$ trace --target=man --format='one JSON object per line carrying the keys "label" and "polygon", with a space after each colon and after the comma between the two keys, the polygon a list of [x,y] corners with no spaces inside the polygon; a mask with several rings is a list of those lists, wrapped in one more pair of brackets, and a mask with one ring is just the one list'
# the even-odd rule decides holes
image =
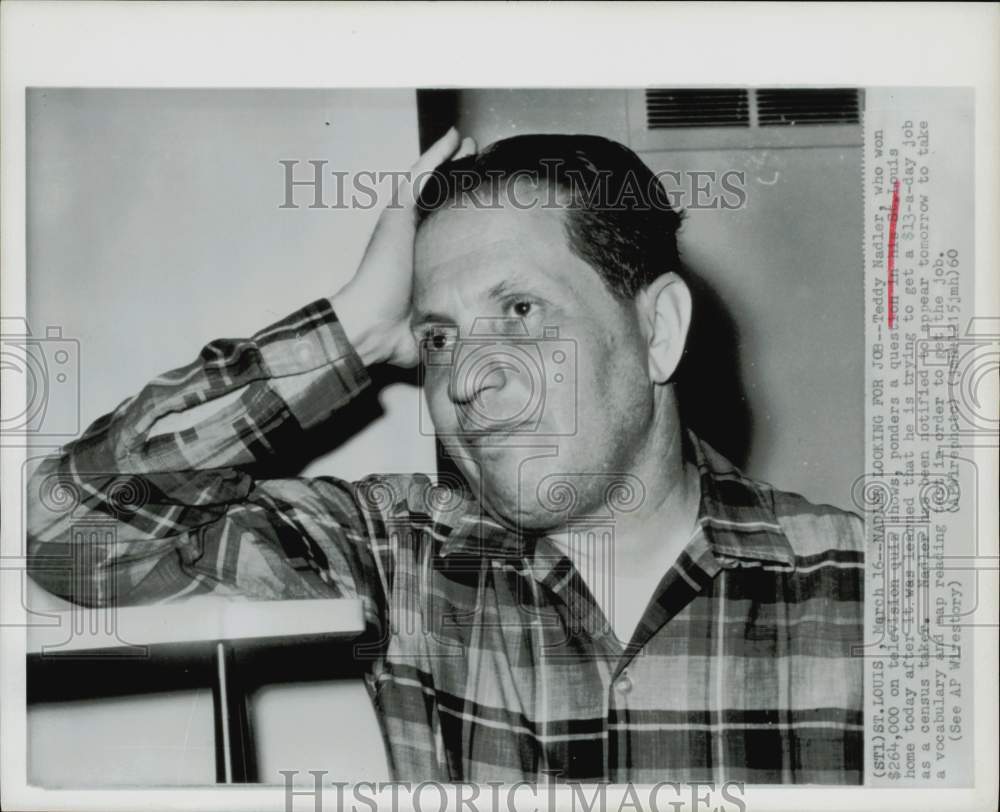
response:
{"label": "man", "polygon": [[[676,379],[693,307],[676,250],[679,219],[647,167],[626,147],[592,136],[525,136],[498,142],[481,153],[451,130],[413,167],[414,188],[383,213],[359,269],[347,287],[243,341],[214,341],[191,365],[159,377],[43,465],[32,486],[29,540],[36,578],[55,593],[89,604],[155,602],[210,592],[262,598],[361,597],[372,635],[357,655],[369,660],[368,687],[382,721],[393,773],[402,780],[454,780],[709,781],[859,783],[862,775],[861,660],[851,653],[861,642],[862,527],[857,517],[747,479],[680,423]],[[359,482],[266,478],[268,462],[306,442],[308,430],[330,420],[368,384],[371,365],[423,366],[426,400],[439,441],[459,476],[373,476]],[[42,507],[47,487],[69,483],[84,509],[119,520],[119,543],[112,549],[70,542],[68,513]],[[72,556],[79,570],[69,577],[43,567],[47,555]],[[168,420],[208,409],[209,414],[171,431]],[[133,500],[120,499],[124,475]]]}

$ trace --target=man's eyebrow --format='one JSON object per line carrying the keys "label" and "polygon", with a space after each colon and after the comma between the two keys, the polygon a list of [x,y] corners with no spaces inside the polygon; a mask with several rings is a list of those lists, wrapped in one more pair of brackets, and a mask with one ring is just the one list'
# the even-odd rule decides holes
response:
{"label": "man's eyebrow", "polygon": [[488,298],[496,300],[504,297],[513,293],[518,293],[535,292],[539,290],[539,285],[538,280],[531,279],[519,274],[515,274],[509,278],[504,279],[490,287],[486,292]]}
{"label": "man's eyebrow", "polygon": [[411,327],[427,323],[434,323],[453,324],[453,319],[445,314],[433,311],[414,311],[410,320]]}
{"label": "man's eyebrow", "polygon": [[[530,278],[515,272],[511,277],[503,279],[491,286],[485,290],[485,297],[491,300],[498,301],[511,294],[534,292],[534,295],[541,295],[538,280]],[[454,324],[454,319],[446,314],[434,311],[414,311],[410,320],[411,328],[426,323]]]}

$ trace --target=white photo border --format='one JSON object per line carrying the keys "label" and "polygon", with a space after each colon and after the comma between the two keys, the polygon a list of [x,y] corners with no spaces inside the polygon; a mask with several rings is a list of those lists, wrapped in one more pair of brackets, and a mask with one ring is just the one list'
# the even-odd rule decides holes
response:
{"label": "white photo border", "polygon": [[[997,288],[998,138],[1000,7],[990,4],[683,4],[609,3],[440,4],[59,2],[7,0],[0,6],[2,115],[2,315],[25,315],[25,88],[42,86],[157,87],[474,87],[618,87],[660,84],[919,86],[973,86],[976,94],[975,202],[976,310],[983,317],[1000,315]],[[133,790],[47,790],[26,786],[24,632],[20,601],[8,591],[0,605],[2,678],[0,755],[1,807],[8,809],[105,809],[119,808],[229,810],[285,807],[281,789],[269,787]],[[968,790],[746,787],[746,809],[995,809],[997,793],[997,638],[994,628],[976,635],[976,788]],[[20,475],[26,449],[4,447],[0,458],[3,504],[21,505]],[[986,456],[979,528],[996,542],[996,470]],[[0,562],[16,568],[21,528],[10,522],[20,509],[6,511]],[[2,398],[24,403],[24,385],[5,388]],[[574,43],[552,56],[551,42]]]}

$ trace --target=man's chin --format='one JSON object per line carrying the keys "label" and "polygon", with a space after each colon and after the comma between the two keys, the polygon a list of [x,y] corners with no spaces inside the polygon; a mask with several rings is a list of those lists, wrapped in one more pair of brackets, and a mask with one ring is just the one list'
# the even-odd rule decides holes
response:
{"label": "man's chin", "polygon": [[538,535],[553,531],[560,527],[563,523],[561,518],[549,512],[541,510],[528,510],[520,505],[512,504],[494,499],[484,499],[482,503],[489,517],[505,527],[515,532],[530,535]]}
{"label": "man's chin", "polygon": [[554,458],[547,454],[537,455],[522,448],[493,449],[484,454],[467,455],[455,461],[475,496],[490,517],[509,529],[532,534],[548,532],[565,524],[567,513],[558,502],[546,506],[541,497],[541,487],[547,479],[559,475],[553,464]]}
{"label": "man's chin", "polygon": [[488,476],[481,485],[480,496],[481,502],[491,517],[509,529],[528,534],[538,534],[552,531],[566,522],[564,513],[551,510],[539,501],[536,483],[521,483],[522,489],[509,488],[509,482],[499,483],[492,487]]}

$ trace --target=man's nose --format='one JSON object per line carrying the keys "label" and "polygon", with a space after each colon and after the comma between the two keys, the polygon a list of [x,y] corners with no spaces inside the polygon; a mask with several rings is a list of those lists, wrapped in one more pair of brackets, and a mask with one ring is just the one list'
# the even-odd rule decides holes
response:
{"label": "man's nose", "polygon": [[511,376],[516,372],[516,366],[501,353],[493,351],[478,353],[479,358],[468,358],[466,363],[458,363],[453,368],[449,384],[449,397],[454,403],[462,405],[475,403],[480,405],[492,395],[501,392],[507,385]]}

